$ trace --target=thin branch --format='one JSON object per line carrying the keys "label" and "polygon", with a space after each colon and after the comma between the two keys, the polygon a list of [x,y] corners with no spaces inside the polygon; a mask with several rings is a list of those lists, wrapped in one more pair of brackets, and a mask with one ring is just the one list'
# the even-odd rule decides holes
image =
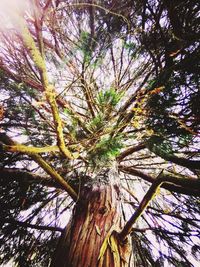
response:
{"label": "thin branch", "polygon": [[88,87],[84,77],[84,70],[83,68],[80,81],[81,83],[81,88],[83,89],[83,93],[84,93],[87,104],[91,114],[93,118],[95,117],[95,113],[94,112],[92,103],[93,105],[94,103],[91,91]]}
{"label": "thin branch", "polygon": [[154,197],[156,194],[156,192],[164,181],[163,180],[158,178],[150,187],[146,194],[140,203],[136,211],[135,212],[127,222],[121,232],[118,234],[119,240],[124,241],[129,234],[131,233],[132,229],[132,227],[142,214],[143,213],[150,202]]}
{"label": "thin branch", "polygon": [[121,232],[119,234],[119,240],[124,241],[127,236],[131,233],[132,229],[132,227],[142,214],[143,213],[150,202],[156,195],[157,190],[161,187],[162,184],[167,183],[171,183],[180,186],[186,187],[191,185],[191,182],[195,184],[197,188],[200,188],[200,180],[196,179],[190,179],[182,177],[173,177],[169,175],[162,175],[162,172],[160,176],[161,177],[158,177],[150,187],[149,189],[140,203],[137,209],[125,225]]}
{"label": "thin branch", "polygon": [[[184,186],[180,184],[168,183],[162,184],[161,187],[173,192],[179,193],[192,196],[199,196],[200,194],[200,180],[188,177],[187,178],[187,186],[185,183]],[[135,169],[131,167],[127,166],[119,165],[118,169],[123,172],[134,176],[139,177],[148,182],[153,183],[155,182],[155,178],[150,175],[143,172]],[[178,179],[175,174],[171,174],[170,173],[170,177],[173,178],[173,175],[174,175],[174,178],[174,179]],[[164,173],[162,175],[167,177],[168,175]]]}
{"label": "thin branch", "polygon": [[22,17],[15,15],[18,20],[22,35],[23,40],[31,56],[41,75],[42,84],[43,84],[45,91],[47,100],[51,107],[53,117],[55,126],[56,126],[57,139],[57,143],[60,150],[67,158],[72,159],[73,159],[73,157],[71,153],[65,145],[64,136],[63,132],[62,121],[59,114],[58,105],[57,107],[55,88],[49,83],[45,61],[42,56],[36,45],[32,35],[31,34],[25,22]]}
{"label": "thin branch", "polygon": [[65,181],[63,177],[58,174],[49,164],[38,155],[34,154],[36,155],[31,155],[35,162],[37,162],[40,167],[60,184],[66,191],[71,197],[74,201],[77,201],[78,197],[77,193],[76,193],[70,185]]}
{"label": "thin branch", "polygon": [[167,153],[162,150],[162,151],[155,145],[150,142],[147,141],[146,146],[149,150],[157,155],[162,158],[168,161],[170,161],[178,165],[185,167],[189,169],[200,169],[200,161],[198,160],[191,160],[189,159],[176,156],[177,155]]}
{"label": "thin branch", "polygon": [[64,229],[59,227],[48,226],[42,225],[38,225],[25,222],[18,221],[13,219],[2,219],[1,222],[6,223],[12,224],[12,225],[16,226],[20,226],[24,227],[29,228],[40,230],[56,231],[63,232]]}
{"label": "thin branch", "polygon": [[[59,175],[49,164],[38,155],[36,154],[30,154],[30,157],[36,162],[37,162],[40,167],[53,178],[57,182],[61,185],[72,198],[75,201],[77,201],[78,197],[77,193],[76,193],[70,185],[66,182],[64,178]],[[14,146],[18,145],[18,143],[13,141],[13,140],[4,133],[0,133],[0,141],[4,143],[6,145],[14,145]]]}
{"label": "thin branch", "polygon": [[44,186],[57,188],[59,189],[63,189],[60,185],[51,178],[50,178],[46,176],[40,175],[26,171],[21,170],[12,168],[2,168],[4,169],[0,169],[0,178],[6,180],[6,182],[9,182],[9,180],[25,181],[30,184],[39,184]]}

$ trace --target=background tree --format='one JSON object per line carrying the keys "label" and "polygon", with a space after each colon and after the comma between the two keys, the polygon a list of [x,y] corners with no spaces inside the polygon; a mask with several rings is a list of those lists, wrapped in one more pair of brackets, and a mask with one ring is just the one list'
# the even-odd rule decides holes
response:
{"label": "background tree", "polygon": [[21,1],[11,6],[5,0],[1,2],[0,65],[0,88],[1,92],[0,107],[0,199],[1,213],[0,220],[1,230],[0,234],[1,264],[5,263],[11,259],[20,266],[94,266],[196,266],[200,248],[199,237],[199,200],[200,190],[199,171],[200,167],[199,154],[199,34],[198,1],[81,1],[34,0],[22,5]]}

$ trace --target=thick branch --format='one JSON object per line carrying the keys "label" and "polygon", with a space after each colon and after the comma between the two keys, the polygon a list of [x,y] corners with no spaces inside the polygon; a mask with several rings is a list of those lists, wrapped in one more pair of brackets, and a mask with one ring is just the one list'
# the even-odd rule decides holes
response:
{"label": "thick branch", "polygon": [[63,130],[62,125],[62,121],[60,117],[58,108],[56,100],[55,89],[49,82],[48,79],[47,71],[45,63],[45,61],[42,56],[42,55],[38,49],[30,32],[24,20],[19,16],[17,16],[18,22],[21,29],[23,40],[31,56],[41,75],[42,82],[45,90],[47,100],[51,107],[53,117],[54,121],[54,125],[56,126],[57,140],[58,147],[59,147],[61,152],[69,159],[73,159],[73,157],[71,153],[65,145]]}
{"label": "thick branch", "polygon": [[168,174],[168,175],[161,174],[154,182],[150,187],[149,189],[140,203],[138,208],[125,225],[123,229],[119,234],[119,238],[122,242],[132,230],[132,227],[145,210],[148,205],[152,199],[156,196],[156,192],[159,187],[163,184],[168,183],[184,187],[193,186],[197,186],[195,187],[199,189],[199,194],[200,192],[200,180],[196,179],[190,179],[179,176],[180,177],[172,177],[172,176]]}
{"label": "thick branch", "polygon": [[186,167],[190,169],[200,169],[200,161],[196,160],[191,160],[184,158],[178,157],[174,155],[167,155],[162,157],[165,159],[167,159],[167,160],[177,164],[181,166]]}
{"label": "thick branch", "polygon": [[[151,141],[151,137],[146,143],[146,147],[152,152],[156,154],[158,156],[168,161],[170,161],[181,166],[186,167],[189,169],[194,169],[192,170],[199,169],[200,169],[200,161],[198,160],[192,160],[176,156],[177,155],[167,153],[167,152],[162,149],[159,148],[154,142],[155,141]],[[152,138],[154,138],[153,136]]]}
{"label": "thick branch", "polygon": [[33,154],[42,153],[55,152],[59,152],[59,148],[58,146],[54,146],[38,147],[28,146],[19,144],[17,145],[2,145],[3,150],[10,152],[19,152],[27,154]]}
{"label": "thick branch", "polygon": [[141,143],[137,145],[129,148],[121,153],[117,158],[117,162],[118,160],[119,162],[125,158],[126,157],[135,152],[137,152],[145,148],[146,147],[144,143]]}
{"label": "thick branch", "polygon": [[129,235],[132,230],[132,227],[145,210],[149,203],[154,197],[156,194],[156,192],[160,186],[163,182],[163,180],[161,179],[157,179],[150,187],[146,194],[140,203],[137,209],[125,225],[123,229],[119,234],[119,239],[122,241],[124,241],[127,236],[128,235]]}
{"label": "thick branch", "polygon": [[[30,156],[34,161],[38,163],[38,165],[52,177],[57,182],[61,185],[72,198],[75,202],[78,198],[78,196],[77,194],[73,189],[64,179],[64,178],[59,175],[49,164],[38,155],[36,154],[30,154]],[[18,145],[18,143],[13,141],[11,138],[4,133],[0,133],[0,141],[6,145],[14,145],[14,146]]]}
{"label": "thick branch", "polygon": [[44,170],[53,178],[62,186],[75,202],[76,200],[77,202],[78,196],[77,194],[73,189],[64,179],[64,178],[59,175],[49,164],[38,155],[35,154],[35,155],[30,156],[35,160],[33,161],[37,162],[40,167]]}
{"label": "thick branch", "polygon": [[[199,196],[200,194],[200,180],[192,178],[187,177],[187,186],[182,184],[183,185],[177,185],[169,183],[165,183],[161,185],[161,187],[173,192],[179,193],[192,196]],[[134,176],[139,177],[148,182],[153,183],[155,182],[155,178],[150,175],[140,171],[128,166],[119,165],[119,170],[125,173],[127,173]],[[167,177],[167,174],[163,173],[162,175],[164,176],[166,175]],[[173,174],[170,174],[172,179],[173,175]],[[179,178],[174,178],[177,179]]]}

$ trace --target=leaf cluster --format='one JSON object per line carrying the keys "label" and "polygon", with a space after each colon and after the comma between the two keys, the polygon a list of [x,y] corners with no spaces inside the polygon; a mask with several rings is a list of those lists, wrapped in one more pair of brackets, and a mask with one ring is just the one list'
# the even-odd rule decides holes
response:
{"label": "leaf cluster", "polygon": [[100,138],[100,139],[95,145],[89,153],[88,155],[89,161],[90,161],[92,165],[100,167],[103,166],[109,166],[114,159],[119,155],[120,151],[123,146],[122,140],[123,140],[121,135],[120,135],[112,137],[108,136],[104,136]]}

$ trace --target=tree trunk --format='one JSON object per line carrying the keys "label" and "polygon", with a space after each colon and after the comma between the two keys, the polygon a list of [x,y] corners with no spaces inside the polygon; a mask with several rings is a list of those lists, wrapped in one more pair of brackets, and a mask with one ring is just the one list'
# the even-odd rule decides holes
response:
{"label": "tree trunk", "polygon": [[118,185],[99,185],[95,184],[89,188],[88,187],[81,190],[81,194],[80,201],[75,205],[73,216],[71,221],[67,227],[58,244],[51,267],[126,267],[130,266],[131,253],[131,249],[130,240],[127,239],[122,245],[117,238],[117,232],[123,227],[123,219],[121,207],[120,191]]}

